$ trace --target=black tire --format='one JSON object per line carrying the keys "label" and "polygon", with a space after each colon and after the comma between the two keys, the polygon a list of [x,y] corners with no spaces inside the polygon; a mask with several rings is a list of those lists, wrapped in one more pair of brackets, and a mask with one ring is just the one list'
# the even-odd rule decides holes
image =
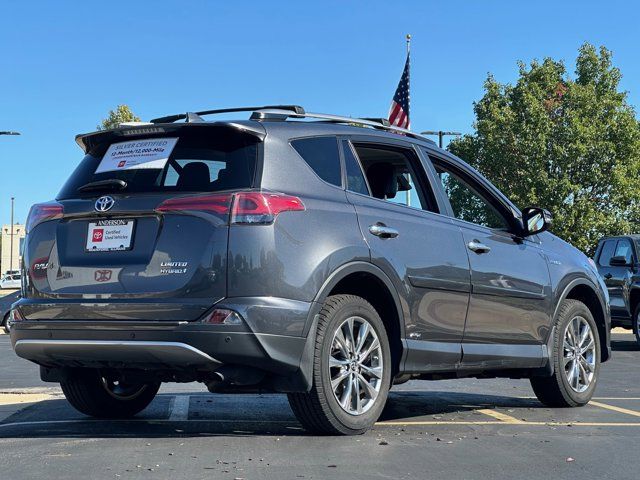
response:
{"label": "black tire", "polygon": [[632,329],[635,336],[636,342],[639,347],[640,345],[640,304],[639,302],[637,306],[636,306],[632,320]]}
{"label": "black tire", "polygon": [[[555,325],[552,358],[554,365],[554,374],[549,377],[532,377],[530,381],[535,394],[540,401],[547,406],[561,408],[583,406],[590,401],[597,384],[600,368],[601,349],[598,329],[593,316],[585,304],[577,300],[567,299],[561,303]],[[595,367],[593,377],[585,391],[580,392],[571,387],[568,380],[563,362],[564,354],[564,337],[568,324],[576,317],[582,317],[591,328],[595,345]]]}
{"label": "black tire", "polygon": [[96,370],[84,370],[74,373],[60,385],[66,398],[75,409],[86,415],[102,418],[129,418],[144,410],[151,402],[159,390],[160,384],[154,383],[135,385],[129,385],[117,392],[113,386],[107,387],[111,383]]}
{"label": "black tire", "polygon": [[[309,392],[288,394],[289,403],[295,415],[305,429],[312,433],[328,435],[347,435],[362,434],[371,428],[382,413],[390,389],[392,364],[389,343],[384,325],[379,315],[372,305],[362,298],[354,295],[333,295],[326,300],[319,314],[315,344],[313,366],[313,384]],[[344,410],[336,398],[331,383],[331,373],[329,365],[329,356],[331,355],[333,338],[338,328],[350,317],[358,317],[365,320],[374,331],[379,341],[383,367],[377,396],[370,403],[369,409],[357,415],[353,415]],[[350,368],[345,366],[346,371]]]}

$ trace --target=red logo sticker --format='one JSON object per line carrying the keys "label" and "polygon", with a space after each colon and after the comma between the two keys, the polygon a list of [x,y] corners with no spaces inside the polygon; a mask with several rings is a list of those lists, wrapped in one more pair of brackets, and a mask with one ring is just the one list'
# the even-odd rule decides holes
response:
{"label": "red logo sticker", "polygon": [[95,242],[102,242],[103,240],[104,229],[94,229],[93,232],[92,237],[92,241]]}
{"label": "red logo sticker", "polygon": [[120,161],[117,166],[119,168],[121,168],[125,166],[126,165],[126,161]]}
{"label": "red logo sticker", "polygon": [[96,282],[106,282],[111,280],[112,274],[112,270],[96,270],[94,273],[94,278]]}

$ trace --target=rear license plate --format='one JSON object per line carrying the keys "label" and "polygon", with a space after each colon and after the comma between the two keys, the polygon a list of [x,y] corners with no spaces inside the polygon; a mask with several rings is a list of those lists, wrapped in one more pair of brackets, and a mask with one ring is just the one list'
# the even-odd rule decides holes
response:
{"label": "rear license plate", "polygon": [[113,251],[122,251],[131,249],[133,233],[134,232],[135,220],[131,219],[127,220],[122,220],[110,219],[108,220],[101,220],[89,223],[86,245],[86,251],[96,252]]}

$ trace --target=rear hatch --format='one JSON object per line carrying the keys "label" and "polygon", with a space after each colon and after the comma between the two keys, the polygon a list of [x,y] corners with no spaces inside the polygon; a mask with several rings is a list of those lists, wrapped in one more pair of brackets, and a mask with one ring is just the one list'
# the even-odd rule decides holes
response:
{"label": "rear hatch", "polygon": [[193,320],[200,317],[216,302],[226,295],[226,279],[229,206],[234,192],[258,187],[262,135],[257,131],[222,122],[210,124],[181,124],[119,129],[79,137],[87,153],[60,192],[55,202],[33,206],[29,217],[27,238],[24,256],[26,297],[21,304],[21,311],[27,319],[83,320],[88,319],[133,320]]}

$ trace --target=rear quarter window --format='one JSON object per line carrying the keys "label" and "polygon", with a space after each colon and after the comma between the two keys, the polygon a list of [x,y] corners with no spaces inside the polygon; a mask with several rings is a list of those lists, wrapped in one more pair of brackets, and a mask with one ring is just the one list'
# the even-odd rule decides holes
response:
{"label": "rear quarter window", "polygon": [[339,156],[337,139],[334,137],[316,137],[302,139],[292,140],[291,145],[320,178],[333,185],[342,186],[340,157]]}

